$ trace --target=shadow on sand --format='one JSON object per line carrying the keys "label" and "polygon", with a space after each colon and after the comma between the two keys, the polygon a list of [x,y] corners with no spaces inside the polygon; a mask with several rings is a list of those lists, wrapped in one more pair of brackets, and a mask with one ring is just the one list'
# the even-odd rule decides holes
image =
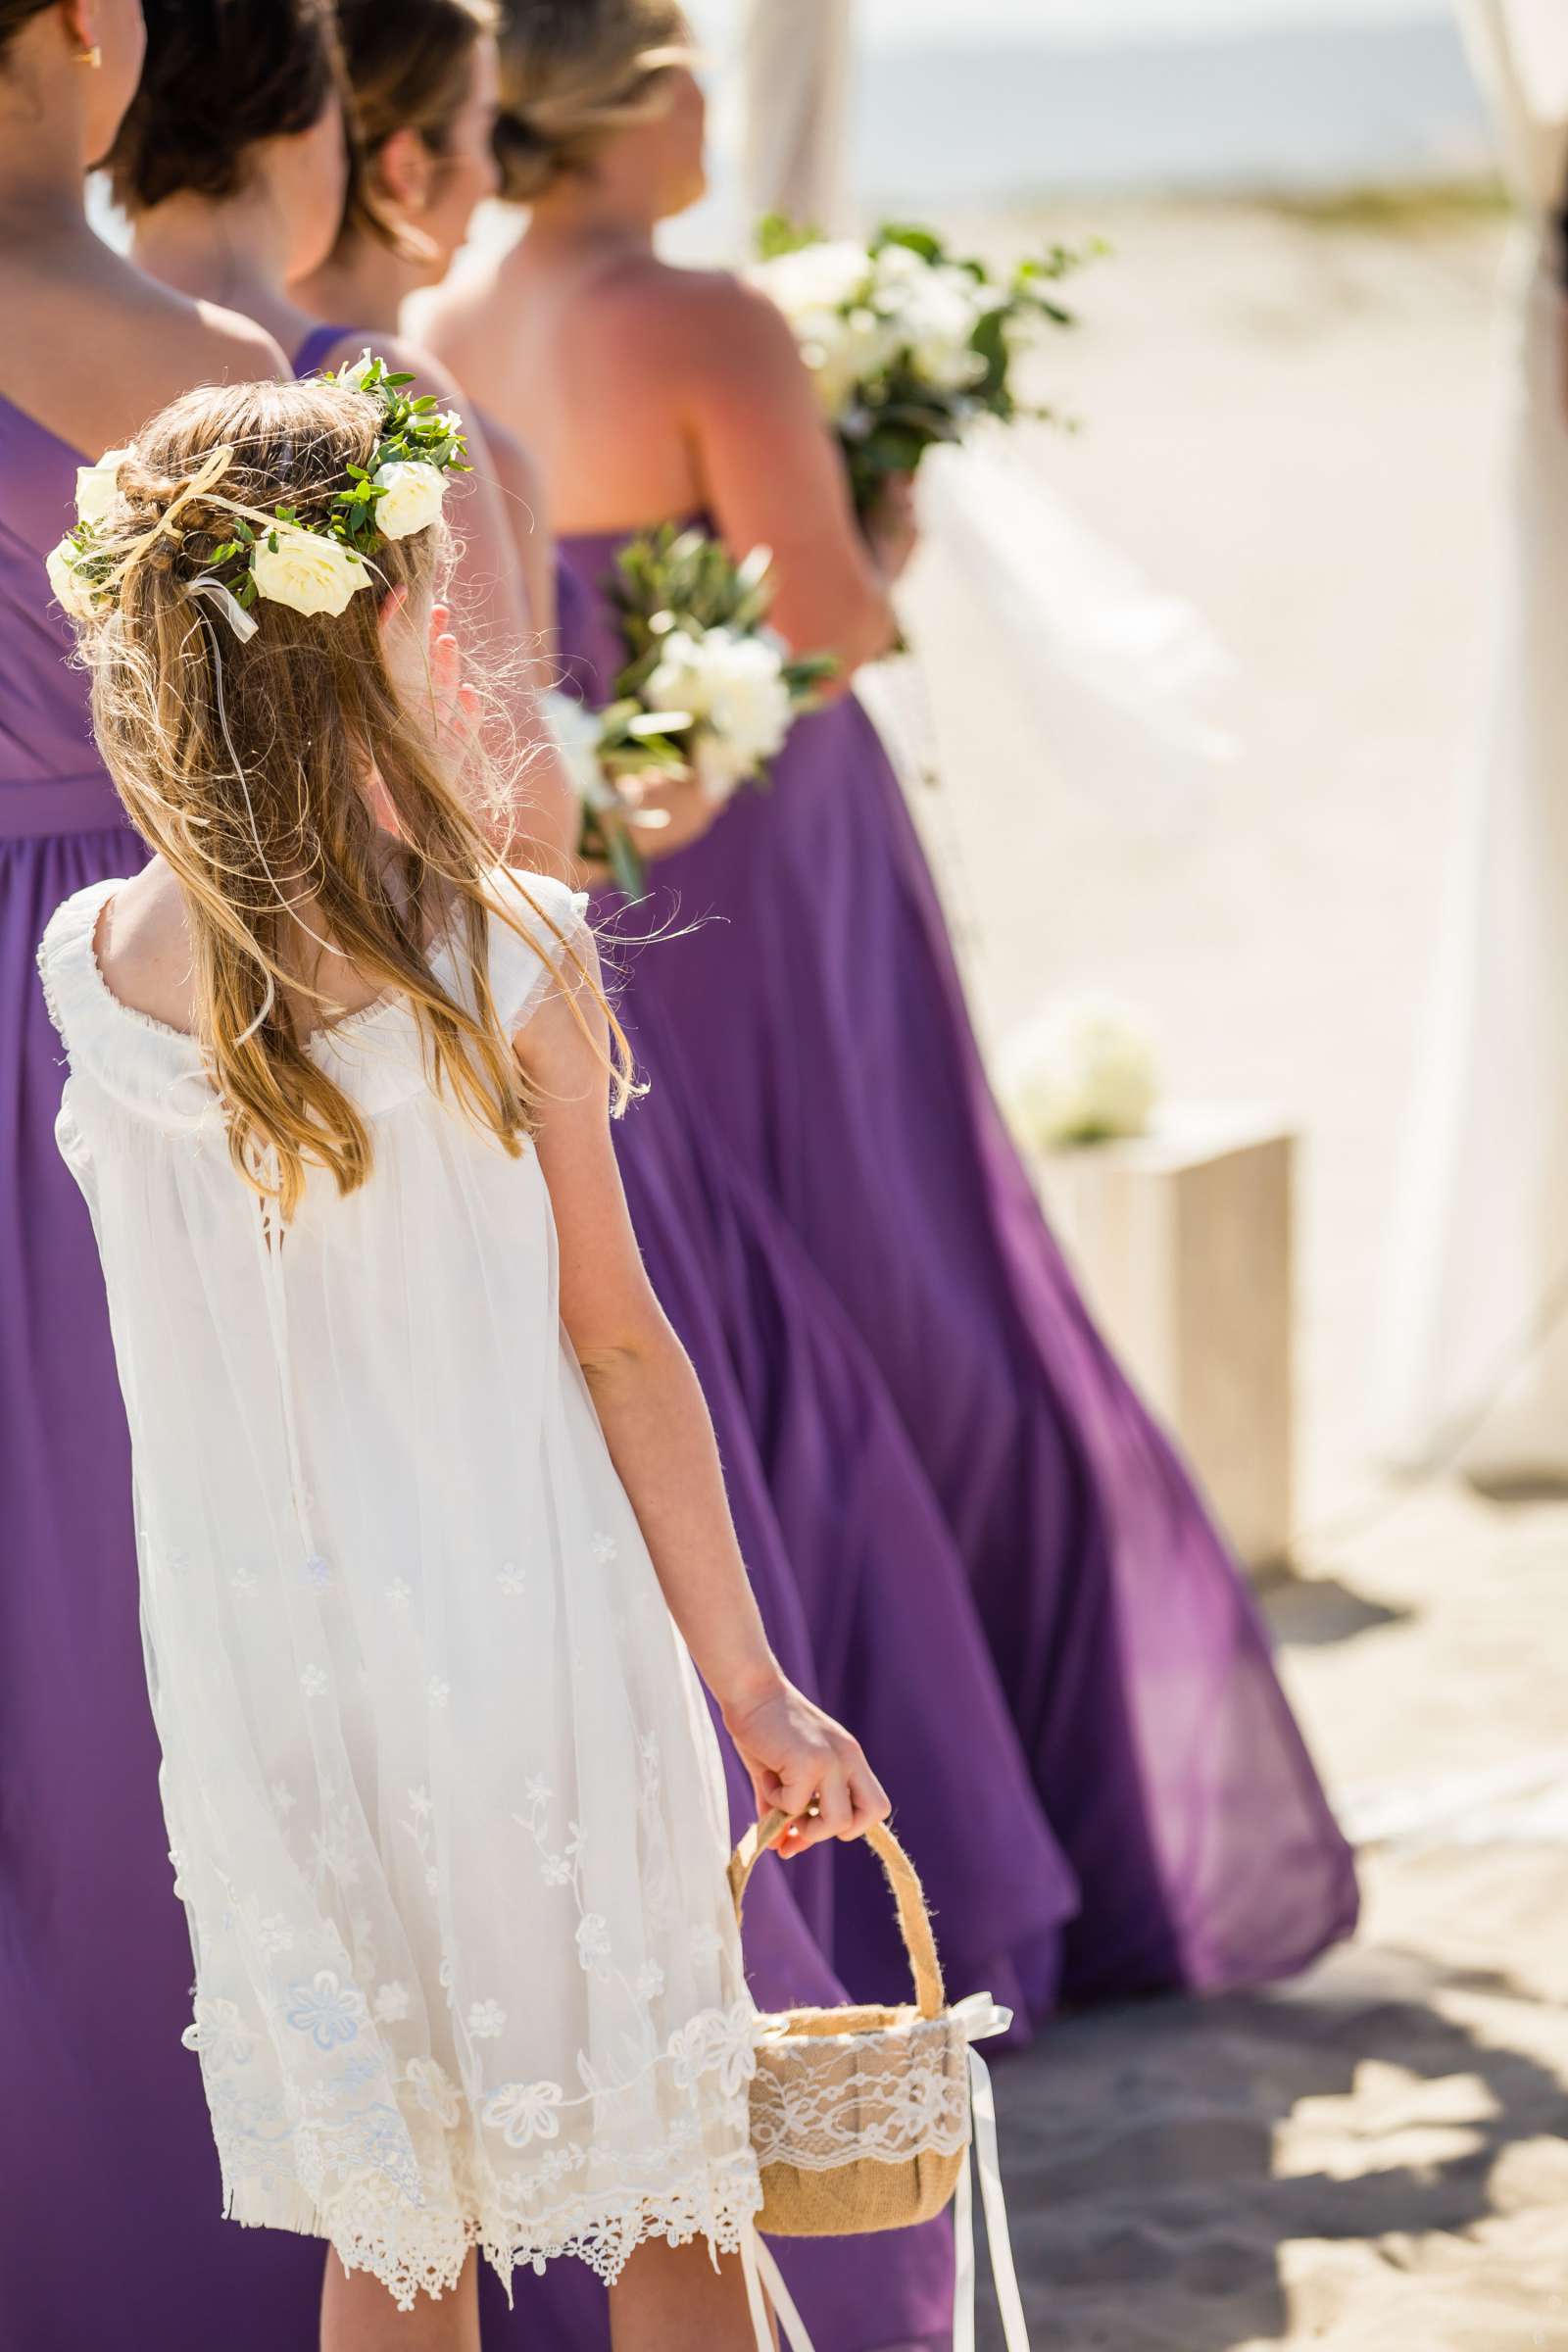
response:
{"label": "shadow on sand", "polygon": [[[1464,2230],[1494,2213],[1494,2174],[1511,2145],[1568,2130],[1568,2093],[1556,2076],[1517,2050],[1496,2047],[1436,2012],[1434,2000],[1466,1993],[1539,2008],[1539,1996],[1491,1972],[1443,1969],[1411,1952],[1349,1949],[1329,1959],[1302,1984],[1276,1992],[1145,2006],[1065,2020],[996,2069],[1004,2178],[1034,2352],[1222,2352],[1288,2331],[1279,2256],[1287,2240],[1353,2241]],[[1306,2100],[1346,2098],[1368,2061],[1380,2062],[1382,2100],[1348,2132],[1343,2116],[1321,2141],[1298,2128],[1284,2144],[1279,2130]],[[1317,2170],[1330,2143],[1342,2151],[1354,2136],[1356,2178]],[[981,2346],[1001,2352],[983,2254]]]}

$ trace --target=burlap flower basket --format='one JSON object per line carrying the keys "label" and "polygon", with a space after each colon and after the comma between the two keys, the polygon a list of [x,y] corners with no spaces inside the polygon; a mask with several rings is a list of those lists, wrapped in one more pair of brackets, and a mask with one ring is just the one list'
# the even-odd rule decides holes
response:
{"label": "burlap flower basket", "polygon": [[[912,1972],[915,1997],[912,2005],[796,2009],[761,2019],[751,2095],[751,2128],[764,2197],[757,2228],[778,2237],[854,2234],[917,2225],[938,2215],[950,2202],[965,2166],[970,2135],[969,2028],[948,2005],[929,1914],[917,1874],[891,1832],[880,1825],[867,1834],[891,1886]],[[786,1825],[778,1813],[751,1829],[732,1856],[728,1875],[738,1918],[755,1862]]]}

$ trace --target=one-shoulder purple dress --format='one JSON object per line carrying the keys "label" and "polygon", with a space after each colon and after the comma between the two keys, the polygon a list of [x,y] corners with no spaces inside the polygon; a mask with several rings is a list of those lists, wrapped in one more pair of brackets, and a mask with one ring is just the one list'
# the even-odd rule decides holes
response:
{"label": "one-shoulder purple dress", "polygon": [[[78,453],[0,397],[0,1481],[5,1532],[0,1596],[0,2336],[32,2352],[78,2352],[107,2341],[196,2349],[229,2339],[252,2350],[305,2341],[321,2263],[307,2245],[271,2251],[221,2221],[216,2157],[197,2070],[179,2040],[189,2015],[190,1950],[169,1862],[141,1647],[128,1445],[95,1245],[83,1203],[52,1135],[65,1073],[32,958],[41,931],[60,901],[93,881],[133,872],[145,859],[92,746],[84,675],[68,665],[70,629],[49,596],[42,560],[71,520]],[[82,2214],[90,2214],[91,2276],[82,2271]]]}
{"label": "one-shoulder purple dress", "polygon": [[[797,1573],[824,1702],[877,1729],[876,1765],[905,1807],[923,1791],[909,1843],[934,1887],[968,1846],[959,1790],[932,1785],[949,1766],[929,1745],[952,1626],[949,1566],[955,1558],[1032,1780],[1027,1808],[1006,1788],[1021,1855],[1044,1825],[1070,1867],[1075,1890],[1043,1982],[1037,1967],[1021,1984],[1032,2004],[1242,1984],[1289,1975],[1353,1927],[1354,1870],[1282,1692],[1251,1601],[1184,1467],[1124,1379],[1087,1315],[998,1114],[981,1066],[935,891],[896,778],[870,719],[851,696],[797,724],[767,791],[741,793],[706,838],[655,868],[654,898],[619,919],[657,940],[627,956],[625,1006],[655,1091],[667,1086],[770,1252],[785,1303],[820,1325],[825,1301],[868,1411],[873,1394],[900,1429],[947,1538],[949,1558],[902,1544],[908,1482],[851,1489],[866,1512],[864,1581],[877,1612],[856,1612],[813,1548],[856,1445],[829,1400],[814,1422],[780,1389],[743,1266],[711,1264],[710,1304],[743,1365],[754,1439]],[[606,589],[623,534],[564,538],[577,587],[563,635],[567,667],[590,698],[605,698],[619,662]],[[621,1161],[635,1205],[652,1122],[627,1119]],[[998,1751],[987,1724],[971,1754],[970,1796]],[[888,1611],[904,1624],[899,1660],[888,1652]]]}

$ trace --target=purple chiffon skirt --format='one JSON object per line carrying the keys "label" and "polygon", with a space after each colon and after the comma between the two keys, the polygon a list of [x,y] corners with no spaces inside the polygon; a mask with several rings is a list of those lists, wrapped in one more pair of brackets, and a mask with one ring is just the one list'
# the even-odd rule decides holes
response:
{"label": "purple chiffon skirt", "polygon": [[[862,1733],[935,1903],[956,1988],[986,1983],[1039,2018],[1053,2003],[1255,1983],[1292,1974],[1354,1925],[1354,1870],[1285,1699],[1252,1602],[1185,1468],[1124,1379],[1087,1315],[989,1094],[929,872],[880,738],[852,697],[797,724],[767,791],[742,793],[704,840],[655,868],[652,901],[601,914],[627,942],[623,1004],[653,1090],[621,1130],[621,1163],[636,1211],[645,1156],[661,1157],[660,1092],[700,1147],[716,1194],[745,1205],[747,1249],[710,1250],[707,1311],[727,1342],[795,1582],[820,1698]],[[583,692],[603,699],[617,662],[605,590],[621,535],[564,541],[563,663]],[[881,1970],[859,1908],[834,1918],[831,1956],[858,1991]],[[679,1328],[685,1305],[648,1230],[647,1260]],[[797,1347],[817,1368],[796,1379]]]}

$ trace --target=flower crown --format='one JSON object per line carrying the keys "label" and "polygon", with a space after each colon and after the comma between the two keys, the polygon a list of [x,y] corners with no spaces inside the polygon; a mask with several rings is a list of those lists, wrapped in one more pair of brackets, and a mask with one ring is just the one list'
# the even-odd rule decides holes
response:
{"label": "flower crown", "polygon": [[468,470],[463,422],[432,396],[407,397],[413,374],[392,371],[368,349],[354,367],[324,373],[323,381],[372,398],[381,410],[381,433],[367,466],[349,466],[347,486],[335,493],[324,524],[305,524],[291,504],[265,513],[213,493],[235,459],[230,446],[215,449],[175,494],[155,525],[127,548],[108,540],[103,528],[118,497],[120,469],[135,449],[116,449],[77,472],[76,524],[45,558],[53,595],[74,618],[92,618],[113,607],[124,575],[163,536],[180,540],[179,514],[199,500],[230,516],[229,535],[216,546],[188,592],[213,597],[242,640],[255,634],[257,600],[275,602],[307,614],[341,614],[355,593],[372,583],[371,557],[385,542],[409,536],[434,523],[442,512],[448,472]]}

